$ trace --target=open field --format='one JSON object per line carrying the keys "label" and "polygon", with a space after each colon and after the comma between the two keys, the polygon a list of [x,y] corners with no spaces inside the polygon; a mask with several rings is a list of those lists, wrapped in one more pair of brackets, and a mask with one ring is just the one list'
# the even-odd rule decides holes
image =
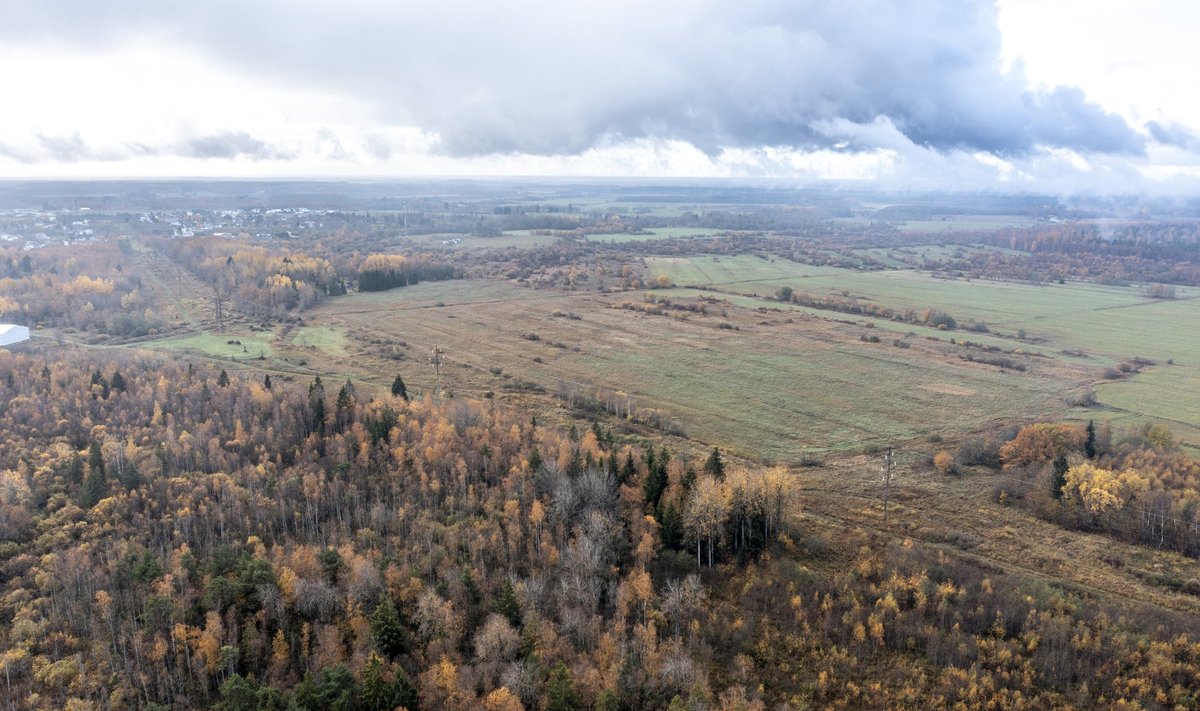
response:
{"label": "open field", "polygon": [[341,330],[323,326],[312,326],[295,329],[291,334],[290,340],[292,345],[297,347],[315,349],[334,356],[346,355],[348,343],[346,336]]}
{"label": "open field", "polygon": [[827,267],[815,267],[778,260],[768,263],[753,257],[726,258],[698,257],[648,260],[650,273],[665,273],[679,285],[713,286],[733,293],[769,295],[783,285],[817,296],[837,295],[902,309],[940,308],[952,314],[962,324],[974,319],[1009,334],[1024,329],[1030,337],[1105,355],[1115,359],[1140,355],[1152,358],[1194,359],[1194,344],[1200,341],[1200,291],[1180,288],[1177,300],[1150,300],[1141,288],[1097,285],[1092,283],[1034,284],[1001,281],[948,279],[910,270],[896,270],[863,272]]}
{"label": "open field", "polygon": [[225,360],[245,361],[259,358],[259,356],[273,357],[275,353],[271,334],[260,334],[248,335],[228,333],[217,334],[206,332],[177,338],[170,338],[138,344],[141,348],[189,353]]}
{"label": "open field", "polygon": [[1130,378],[1100,385],[1096,389],[1099,400],[1105,405],[1128,414],[1130,424],[1163,424],[1171,428],[1178,442],[1194,450],[1200,450],[1200,377],[1200,366],[1158,365]]}
{"label": "open field", "polygon": [[671,257],[646,258],[647,267],[651,276],[666,275],[678,286],[729,285],[741,285],[737,288],[729,290],[744,293],[752,293],[758,283],[778,283],[782,285],[790,279],[801,279],[819,276],[834,276],[851,272],[833,267],[825,267],[796,263],[781,259],[766,259],[750,255],[731,256]]}
{"label": "open field", "polygon": [[908,439],[940,430],[972,430],[995,422],[1053,413],[1061,409],[1063,392],[1088,380],[1078,365],[1049,361],[1021,374],[959,360],[953,346],[943,341],[915,340],[909,349],[860,342],[863,328],[807,314],[764,314],[735,306],[715,307],[712,315],[683,318],[646,314],[619,308],[621,302],[641,302],[641,293],[607,295],[528,289],[501,282],[472,281],[431,284],[334,300],[309,313],[309,322],[403,339],[420,354],[439,344],[459,370],[447,369],[446,382],[502,390],[508,381],[487,371],[494,367],[552,391],[564,388],[590,398],[597,389],[622,393],[639,406],[665,410],[691,436],[747,454],[788,461],[813,451],[857,449],[865,444]]}
{"label": "open field", "polygon": [[1035,220],[1010,216],[1003,216],[989,217],[984,216],[958,217],[949,216],[944,218],[925,220],[908,220],[900,222],[896,226],[900,231],[911,232],[923,231],[928,232],[953,232],[967,230],[993,230],[1016,226],[1026,226],[1035,224]]}
{"label": "open field", "polygon": [[551,235],[533,235],[530,230],[510,231],[498,236],[482,236],[451,234],[423,235],[405,238],[422,249],[440,250],[445,249],[499,249],[511,247],[522,248],[530,248],[554,244],[559,239]]}
{"label": "open field", "polygon": [[[1185,384],[1200,382],[1200,364],[1194,347],[1200,342],[1200,291],[1180,287],[1177,299],[1159,300],[1148,298],[1143,287],[1106,286],[1092,283],[1038,284],[983,280],[946,279],[907,269],[867,272],[793,264],[780,259],[770,262],[752,257],[704,257],[648,259],[651,273],[666,273],[678,284],[705,285],[730,294],[767,296],[783,285],[818,297],[831,295],[903,309],[942,308],[964,325],[973,319],[984,322],[995,332],[1011,336],[1024,330],[1029,343],[972,333],[938,334],[942,338],[955,337],[1005,347],[1060,354],[1063,349],[1082,349],[1096,364],[1110,364],[1138,356],[1161,362],[1175,361],[1166,371],[1140,374],[1117,383],[1106,383],[1097,390],[1102,402],[1120,410],[1092,412],[1100,419],[1116,419],[1128,427],[1150,421],[1168,423],[1189,446],[1200,446],[1200,412],[1186,395],[1197,391]],[[924,332],[933,330],[876,320],[876,327]],[[817,310],[794,307],[812,313]]]}

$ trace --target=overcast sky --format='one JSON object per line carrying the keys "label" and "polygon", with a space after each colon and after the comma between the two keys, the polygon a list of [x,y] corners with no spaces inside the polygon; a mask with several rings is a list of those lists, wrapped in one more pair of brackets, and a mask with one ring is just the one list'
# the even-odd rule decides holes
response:
{"label": "overcast sky", "polygon": [[1199,3],[1188,0],[737,0],[606,0],[595,2],[508,0],[202,0],[0,0],[0,74],[5,92],[0,119],[0,177],[183,176],[277,177],[487,175],[752,177],[865,181],[882,187],[1185,192],[1200,187]]}

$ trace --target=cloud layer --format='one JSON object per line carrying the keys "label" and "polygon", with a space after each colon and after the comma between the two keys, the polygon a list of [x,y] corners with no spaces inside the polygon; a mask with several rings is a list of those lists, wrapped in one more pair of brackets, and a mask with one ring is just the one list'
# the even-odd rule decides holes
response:
{"label": "cloud layer", "polygon": [[[335,4],[305,0],[211,0],[189,3],[137,0],[103,4],[85,0],[12,0],[0,36],[4,43],[40,43],[96,51],[132,44],[182,48],[228,70],[293,88],[312,87],[365,104],[382,124],[415,126],[438,137],[437,150],[456,157],[493,154],[576,155],[595,148],[633,140],[685,141],[713,157],[725,150],[771,146],[802,150],[874,150],[899,140],[940,152],[979,151],[1017,159],[1043,147],[1087,153],[1142,155],[1146,140],[1123,120],[1088,102],[1078,89],[1029,89],[1019,67],[1003,72],[995,9],[988,4],[955,0],[749,0],[735,4],[713,0],[613,0],[579,3],[418,0],[402,3],[350,0]],[[235,125],[188,138],[170,150],[196,158],[285,158],[287,152]],[[66,157],[82,148],[68,140],[42,149]],[[375,156],[391,153],[386,141],[373,141],[367,147]],[[1180,140],[1164,129],[1162,140]]]}

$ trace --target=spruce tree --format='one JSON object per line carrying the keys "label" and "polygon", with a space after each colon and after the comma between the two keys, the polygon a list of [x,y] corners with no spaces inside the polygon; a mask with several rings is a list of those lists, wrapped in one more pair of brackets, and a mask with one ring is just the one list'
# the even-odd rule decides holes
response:
{"label": "spruce tree", "polygon": [[496,600],[495,607],[495,611],[505,617],[515,628],[519,628],[522,622],[521,610],[515,594],[511,581],[505,581]]}
{"label": "spruce tree", "polygon": [[563,662],[559,661],[552,669],[546,684],[546,711],[577,711],[580,707],[573,685],[573,680],[569,670]]}
{"label": "spruce tree", "polygon": [[644,497],[646,502],[652,509],[656,509],[669,482],[665,461],[661,458],[651,463],[644,486]]}
{"label": "spruce tree", "polygon": [[88,472],[83,481],[81,497],[81,507],[90,508],[108,495],[108,485],[104,461],[99,442],[93,439],[89,447],[88,466]]}
{"label": "spruce tree", "polygon": [[1065,454],[1060,454],[1053,460],[1052,487],[1052,494],[1054,499],[1061,500],[1063,496],[1063,489],[1066,483],[1066,474],[1069,469],[1069,463]]}
{"label": "spruce tree", "polygon": [[724,480],[725,466],[718,449],[715,446],[703,466],[703,471],[719,480]]}
{"label": "spruce tree", "polygon": [[622,485],[627,483],[634,479],[637,473],[636,466],[632,453],[628,453],[620,472],[618,479],[618,483]]}
{"label": "spruce tree", "polygon": [[402,398],[407,402],[409,398],[407,391],[406,386],[401,375],[398,374],[393,381],[391,387],[391,394]]}
{"label": "spruce tree", "polygon": [[674,503],[668,502],[660,506],[659,512],[656,517],[660,525],[660,536],[664,547],[671,549],[680,549],[683,538],[683,522],[681,513]]}
{"label": "spruce tree", "polygon": [[398,666],[395,669],[393,682],[385,678],[383,661],[376,655],[372,653],[364,667],[358,696],[359,708],[365,711],[391,711],[397,708],[416,709],[418,700],[415,688],[404,670]]}
{"label": "spruce tree", "polygon": [[384,593],[369,618],[372,640],[377,650],[388,658],[394,657],[407,651],[409,646],[407,632],[391,597]]}
{"label": "spruce tree", "polygon": [[1094,420],[1089,420],[1086,429],[1086,436],[1084,444],[1084,451],[1085,455],[1089,460],[1095,458],[1096,452],[1096,430]]}

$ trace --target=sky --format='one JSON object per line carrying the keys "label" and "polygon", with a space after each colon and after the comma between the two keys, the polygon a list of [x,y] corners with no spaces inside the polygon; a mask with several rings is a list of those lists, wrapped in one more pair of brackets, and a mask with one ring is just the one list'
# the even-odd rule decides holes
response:
{"label": "sky", "polygon": [[803,183],[835,181],[889,188],[1063,192],[1190,193],[1200,187],[1200,54],[1200,4],[1187,0],[739,0],[580,0],[575,2],[464,0],[121,0],[0,0],[0,70],[5,94],[0,117],[0,177],[280,177],[537,176],[776,179]]}

